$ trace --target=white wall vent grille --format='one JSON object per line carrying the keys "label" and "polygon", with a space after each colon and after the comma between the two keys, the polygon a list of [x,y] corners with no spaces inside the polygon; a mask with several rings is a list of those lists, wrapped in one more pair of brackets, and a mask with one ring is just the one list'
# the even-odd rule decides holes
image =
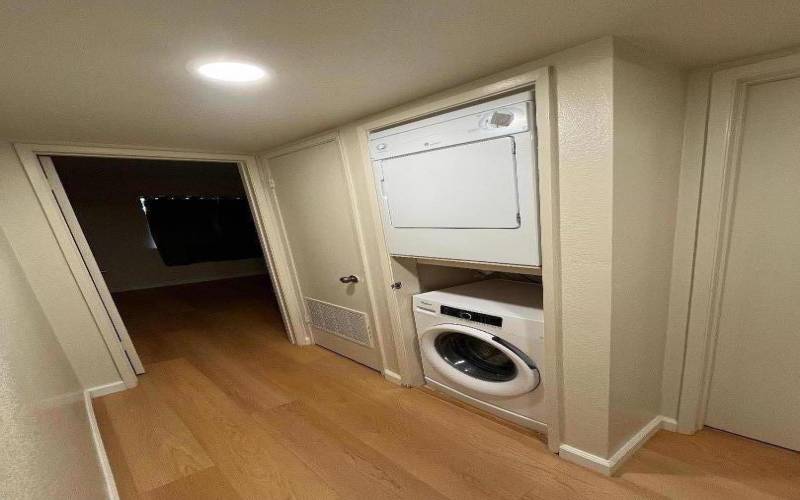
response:
{"label": "white wall vent grille", "polygon": [[306,297],[305,300],[309,315],[310,324],[314,327],[361,345],[372,347],[372,342],[367,315],[362,312]]}

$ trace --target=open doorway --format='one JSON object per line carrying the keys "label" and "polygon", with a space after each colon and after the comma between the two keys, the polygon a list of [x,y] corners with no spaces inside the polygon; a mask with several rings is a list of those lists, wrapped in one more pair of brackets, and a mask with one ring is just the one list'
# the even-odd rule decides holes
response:
{"label": "open doorway", "polygon": [[287,342],[280,310],[248,202],[245,188],[237,163],[95,157],[54,156],[39,158],[54,190],[58,203],[134,371],[143,374],[148,364],[181,356],[189,347],[213,336],[232,335],[238,331],[268,335]]}

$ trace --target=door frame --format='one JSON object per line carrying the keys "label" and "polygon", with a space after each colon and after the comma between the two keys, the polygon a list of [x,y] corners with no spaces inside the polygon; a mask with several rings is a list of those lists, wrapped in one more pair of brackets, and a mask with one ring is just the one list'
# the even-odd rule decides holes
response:
{"label": "door frame", "polygon": [[79,250],[83,260],[116,332],[134,372],[138,375],[145,373],[145,369],[133,344],[123,320],[110,293],[106,282],[78,220],[51,156],[40,155],[39,161],[51,187],[54,196]]}
{"label": "door frame", "polygon": [[800,76],[800,53],[788,55],[718,71],[712,75],[711,81],[704,162],[701,183],[697,229],[694,234],[694,268],[690,288],[685,295],[690,297],[688,316],[686,322],[686,347],[678,413],[678,431],[688,433],[696,432],[704,426],[717,340],[722,294],[732,219],[731,215],[738,172],[744,113],[748,86]]}
{"label": "door frame", "polygon": [[[280,210],[274,184],[269,167],[269,160],[275,158],[313,147],[332,142],[336,143],[347,187],[347,193],[350,203],[350,214],[360,255],[364,276],[363,282],[366,287],[371,311],[369,315],[372,327],[375,334],[376,346],[379,350],[382,368],[381,372],[385,377],[395,381],[396,375],[387,370],[387,349],[391,344],[386,337],[387,333],[382,327],[376,316],[378,298],[373,283],[373,279],[366,257],[366,245],[360,221],[361,215],[354,196],[355,189],[353,180],[338,130],[334,130],[321,133],[268,151],[259,155],[261,167],[267,174],[265,181],[269,188],[267,192],[271,208],[280,224],[280,232],[281,244],[287,253],[287,259],[294,288],[298,294],[297,299],[305,316],[305,308],[298,273],[291,253],[289,240]],[[304,338],[304,343],[313,344],[314,342],[310,325],[305,321],[301,331]]]}
{"label": "door frame", "polygon": [[[418,386],[424,384],[424,375],[418,346],[411,297],[420,290],[413,259],[393,259],[386,242],[368,143],[370,132],[463,107],[500,96],[533,88],[536,113],[538,185],[540,209],[541,276],[544,284],[543,299],[545,337],[545,357],[544,366],[547,373],[548,387],[545,397],[548,415],[548,448],[556,454],[561,444],[562,424],[562,340],[561,307],[560,214],[558,170],[558,141],[556,115],[556,95],[551,67],[545,66],[498,80],[487,79],[472,88],[461,87],[458,92],[448,92],[401,109],[359,122],[355,127],[360,155],[348,168],[360,163],[369,199],[367,204],[377,241],[380,271],[374,288],[384,290],[390,320],[394,334],[391,339],[397,354],[400,380],[406,386]],[[390,290],[389,285],[400,281],[403,288]]]}
{"label": "door frame", "polygon": [[131,388],[137,385],[136,374],[123,349],[110,316],[104,305],[101,297],[48,181],[39,156],[67,156],[120,158],[234,163],[238,166],[276,296],[289,339],[292,343],[303,344],[302,339],[296,339],[295,331],[303,331],[304,321],[286,260],[286,250],[282,245],[276,223],[277,219],[268,201],[255,156],[235,154],[223,154],[189,151],[60,144],[15,143],[14,147],[60,248],[118,371],[126,387]]}

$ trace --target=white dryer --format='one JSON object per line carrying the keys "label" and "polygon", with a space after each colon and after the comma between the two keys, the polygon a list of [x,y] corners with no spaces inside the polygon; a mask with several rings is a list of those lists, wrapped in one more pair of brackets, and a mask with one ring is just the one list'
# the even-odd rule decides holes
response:
{"label": "white dryer", "polygon": [[370,133],[369,143],[387,245],[392,255],[540,266],[539,224],[533,92],[523,92],[395,127]]}
{"label": "white dryer", "polygon": [[542,370],[544,354],[544,336],[541,286],[537,284],[505,280],[488,280],[480,282],[415,295],[413,301],[416,324],[426,381],[429,386],[507,419],[542,432],[546,431],[546,415],[544,399],[544,374]]}

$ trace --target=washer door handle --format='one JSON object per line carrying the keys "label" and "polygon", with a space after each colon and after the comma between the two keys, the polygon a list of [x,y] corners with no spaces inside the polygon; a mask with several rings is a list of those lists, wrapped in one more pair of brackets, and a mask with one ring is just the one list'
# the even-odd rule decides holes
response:
{"label": "washer door handle", "polygon": [[518,348],[509,342],[497,336],[493,336],[492,339],[495,342],[505,347],[510,350],[525,362],[528,367],[532,369],[538,369],[538,368],[532,359]]}

